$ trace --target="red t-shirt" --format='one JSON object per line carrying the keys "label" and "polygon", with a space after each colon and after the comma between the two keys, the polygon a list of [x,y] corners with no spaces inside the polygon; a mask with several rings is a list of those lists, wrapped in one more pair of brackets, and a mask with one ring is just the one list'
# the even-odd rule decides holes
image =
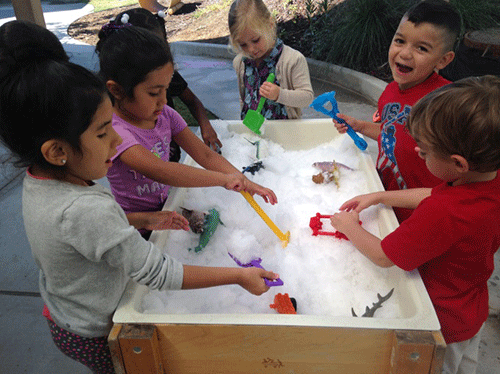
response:
{"label": "red t-shirt", "polygon": [[[378,105],[378,110],[381,116],[381,133],[378,139],[379,153],[377,163],[377,169],[383,184],[386,190],[397,190],[409,188],[433,187],[442,182],[429,172],[424,162],[415,151],[416,143],[407,130],[406,124],[411,108],[417,101],[428,93],[451,82],[434,73],[428,79],[416,86],[402,91],[396,82],[390,83],[379,98]],[[409,209],[395,208],[394,210],[400,223],[409,217],[413,211]]]}
{"label": "red t-shirt", "polygon": [[382,240],[382,250],[398,267],[408,271],[418,268],[420,274],[435,308],[446,343],[464,341],[475,336],[488,316],[488,291],[487,282],[494,269],[494,254],[500,247],[500,174],[493,181],[472,183],[453,187],[443,183],[433,189],[431,196],[423,200],[411,216],[400,225],[397,229]]}

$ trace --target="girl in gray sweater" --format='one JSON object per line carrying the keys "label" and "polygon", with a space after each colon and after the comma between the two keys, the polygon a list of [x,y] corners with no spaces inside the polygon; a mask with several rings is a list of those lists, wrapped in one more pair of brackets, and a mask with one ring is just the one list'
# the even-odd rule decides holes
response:
{"label": "girl in gray sweater", "polygon": [[23,215],[25,228],[35,261],[40,269],[39,283],[41,295],[46,305],[44,314],[47,318],[54,342],[63,353],[87,366],[97,373],[114,373],[106,338],[112,326],[112,316],[129,279],[157,290],[200,288],[231,284],[238,284],[253,294],[260,295],[268,290],[263,278],[276,279],[278,274],[256,268],[219,268],[182,265],[149,242],[143,239],[134,226],[185,229],[187,223],[175,215],[150,213],[128,217],[115,201],[110,191],[92,181],[105,176],[121,139],[111,126],[112,106],[102,81],[92,73],[80,66],[70,63],[57,37],[42,27],[27,22],[13,21],[0,26],[0,137],[27,170],[23,186]]}

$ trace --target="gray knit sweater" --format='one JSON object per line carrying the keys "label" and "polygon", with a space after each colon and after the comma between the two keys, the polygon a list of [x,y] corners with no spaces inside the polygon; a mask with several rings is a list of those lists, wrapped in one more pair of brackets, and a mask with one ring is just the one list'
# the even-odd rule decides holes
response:
{"label": "gray knit sweater", "polygon": [[23,186],[23,213],[25,228],[35,261],[40,269],[39,285],[41,294],[55,323],[64,329],[85,337],[107,336],[111,328],[113,314],[129,279],[154,289],[178,289],[182,288],[183,272],[182,264],[169,257],[151,243],[143,239],[135,228],[130,226],[124,212],[114,199],[110,191],[99,184],[87,187],[46,179],[39,179],[27,174]]}

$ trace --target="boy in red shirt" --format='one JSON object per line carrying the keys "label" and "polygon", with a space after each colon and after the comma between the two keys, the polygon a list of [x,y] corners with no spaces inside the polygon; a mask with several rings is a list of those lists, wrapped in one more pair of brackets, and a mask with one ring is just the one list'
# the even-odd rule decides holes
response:
{"label": "boy in red shirt", "polygon": [[[387,86],[378,101],[378,112],[382,118],[380,123],[361,121],[345,115],[338,115],[351,125],[354,130],[378,141],[378,153],[377,168],[385,190],[399,190],[420,187],[433,187],[440,182],[425,167],[424,163],[414,152],[415,142],[404,128],[411,108],[418,100],[433,90],[450,82],[436,73],[450,63],[454,57],[453,47],[460,31],[461,19],[454,7],[444,0],[427,0],[418,3],[405,13],[394,36],[389,49],[388,60],[394,81]],[[395,209],[396,216],[400,222],[409,217],[411,210],[405,209]],[[340,133],[344,133],[346,129],[345,125],[333,122]]]}
{"label": "boy in red shirt", "polygon": [[[494,269],[494,255],[500,246],[500,177],[497,172],[500,166],[500,78],[493,76],[485,76],[480,78],[467,78],[440,88],[425,96],[412,108],[408,124],[409,133],[415,138],[417,144],[415,150],[425,163],[429,171],[444,182],[433,188],[421,188],[379,192],[358,196],[344,203],[340,208],[341,212],[331,216],[331,223],[339,231],[346,235],[359,250],[374,263],[383,267],[397,266],[407,271],[418,269],[435,308],[447,346],[443,373],[476,373],[480,330],[488,316],[488,293],[487,282]],[[414,213],[393,232],[381,240],[366,231],[360,226],[358,213],[367,207],[380,203],[387,205],[415,209]]]}

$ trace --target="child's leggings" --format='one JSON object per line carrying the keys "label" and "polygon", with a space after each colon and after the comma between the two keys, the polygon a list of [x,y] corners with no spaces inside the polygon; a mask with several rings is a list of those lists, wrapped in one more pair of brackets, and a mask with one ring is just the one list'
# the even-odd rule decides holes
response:
{"label": "child's leggings", "polygon": [[109,347],[107,341],[107,337],[87,338],[74,334],[61,328],[52,321],[47,319],[52,337],[55,344],[62,353],[74,360],[90,368],[94,373],[103,374],[115,374],[112,362]]}
{"label": "child's leggings", "polygon": [[446,348],[444,362],[442,370],[442,374],[475,374],[477,369],[478,361],[480,338],[481,333],[484,327],[484,323],[479,332],[475,336],[468,340],[460,342],[448,344]]}

